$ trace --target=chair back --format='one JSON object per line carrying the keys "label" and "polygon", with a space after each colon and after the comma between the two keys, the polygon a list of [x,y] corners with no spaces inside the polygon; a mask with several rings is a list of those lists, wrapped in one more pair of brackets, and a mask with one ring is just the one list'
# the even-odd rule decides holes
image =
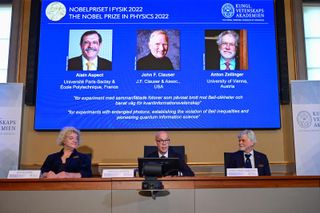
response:
{"label": "chair back", "polygon": [[233,154],[229,152],[225,152],[224,155],[224,168],[225,176],[227,176],[227,168],[232,168],[231,163],[231,154]]}
{"label": "chair back", "polygon": [[[179,155],[184,157],[185,159],[185,147],[183,146],[170,146],[171,149],[179,154]],[[155,146],[144,146],[144,157],[145,157],[151,154],[152,153],[157,151],[157,147]]]}

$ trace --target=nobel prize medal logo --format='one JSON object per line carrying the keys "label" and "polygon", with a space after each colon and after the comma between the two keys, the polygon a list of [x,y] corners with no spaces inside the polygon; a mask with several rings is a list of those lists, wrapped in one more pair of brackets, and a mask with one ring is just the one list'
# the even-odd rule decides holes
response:
{"label": "nobel prize medal logo", "polygon": [[312,124],[312,117],[309,112],[305,111],[300,111],[297,116],[297,121],[298,125],[302,128],[307,128],[311,126]]}
{"label": "nobel prize medal logo", "polygon": [[60,2],[55,1],[55,2],[50,3],[47,7],[45,12],[48,19],[52,21],[58,21],[62,19],[66,14],[66,7]]}
{"label": "nobel prize medal logo", "polygon": [[221,8],[221,12],[224,17],[227,18],[231,18],[233,17],[235,13],[235,9],[233,5],[229,3],[225,3]]}

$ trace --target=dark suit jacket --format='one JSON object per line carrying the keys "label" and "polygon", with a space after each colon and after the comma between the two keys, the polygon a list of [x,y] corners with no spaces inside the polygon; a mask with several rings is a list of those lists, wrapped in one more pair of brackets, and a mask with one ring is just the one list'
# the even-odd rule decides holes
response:
{"label": "dark suit jacket", "polygon": [[[194,176],[194,174],[190,167],[185,163],[184,158],[184,157],[180,155],[169,147],[168,156],[170,158],[179,158],[179,170],[183,175],[184,176]],[[159,151],[156,151],[151,153],[147,156],[144,157],[151,157],[155,158],[159,157],[158,152]]]}
{"label": "dark suit jacket", "polygon": [[41,173],[52,171],[57,174],[58,173],[63,171],[73,173],[81,173],[81,177],[90,177],[92,176],[91,165],[91,158],[86,154],[81,153],[76,150],[74,150],[70,157],[66,159],[66,163],[64,165],[62,162],[61,158],[63,154],[63,149],[59,152],[55,153],[48,155],[48,156],[43,164],[41,168]]}
{"label": "dark suit jacket", "polygon": [[141,58],[137,61],[137,70],[174,70],[174,68],[170,59],[167,57],[166,56],[160,59],[155,57],[150,53],[148,55]]}
{"label": "dark suit jacket", "polygon": [[[270,176],[271,174],[269,163],[268,159],[266,155],[260,152],[254,150],[254,155],[255,167],[256,169],[257,167],[259,176]],[[227,166],[226,164],[226,168],[244,168],[244,156],[243,151],[238,151],[230,154],[230,163],[229,161]]]}
{"label": "dark suit jacket", "polygon": [[[220,58],[210,57],[211,56],[206,56],[206,60],[205,69],[208,70],[220,70]],[[236,58],[236,65],[235,70],[239,70],[240,68],[240,66],[239,61],[237,56]]]}
{"label": "dark suit jacket", "polygon": [[[83,70],[82,65],[82,56],[77,56],[79,57],[75,57],[68,60],[68,70]],[[98,56],[98,63],[97,70],[111,70],[112,68],[112,62],[106,59],[102,58]]]}

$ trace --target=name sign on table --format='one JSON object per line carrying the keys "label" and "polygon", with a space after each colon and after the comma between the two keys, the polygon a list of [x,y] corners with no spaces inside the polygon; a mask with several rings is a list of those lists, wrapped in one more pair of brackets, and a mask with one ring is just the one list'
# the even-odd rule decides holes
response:
{"label": "name sign on table", "polygon": [[41,171],[39,170],[10,170],[8,173],[8,174],[7,178],[10,179],[20,179],[39,178],[40,176]]}
{"label": "name sign on table", "polygon": [[258,176],[258,172],[257,168],[227,168],[227,176]]}
{"label": "name sign on table", "polygon": [[119,177],[134,177],[134,169],[103,169],[102,176],[102,178],[106,178]]}

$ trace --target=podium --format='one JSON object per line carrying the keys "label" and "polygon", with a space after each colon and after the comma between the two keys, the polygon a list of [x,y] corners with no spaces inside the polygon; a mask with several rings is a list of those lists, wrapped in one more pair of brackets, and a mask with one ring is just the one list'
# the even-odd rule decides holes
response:
{"label": "podium", "polygon": [[174,213],[180,212],[189,213],[205,213],[212,212],[231,213],[236,212],[240,213],[255,212],[263,213],[278,212],[302,213],[300,212],[318,213],[320,206],[320,176],[287,176],[261,177],[166,177],[160,179],[169,195],[154,198],[139,195],[143,178],[112,178],[53,179],[0,179],[0,212],[13,213],[23,213],[27,212],[38,213],[74,212],[81,213],[141,213],[150,212],[155,213],[159,212]]}

